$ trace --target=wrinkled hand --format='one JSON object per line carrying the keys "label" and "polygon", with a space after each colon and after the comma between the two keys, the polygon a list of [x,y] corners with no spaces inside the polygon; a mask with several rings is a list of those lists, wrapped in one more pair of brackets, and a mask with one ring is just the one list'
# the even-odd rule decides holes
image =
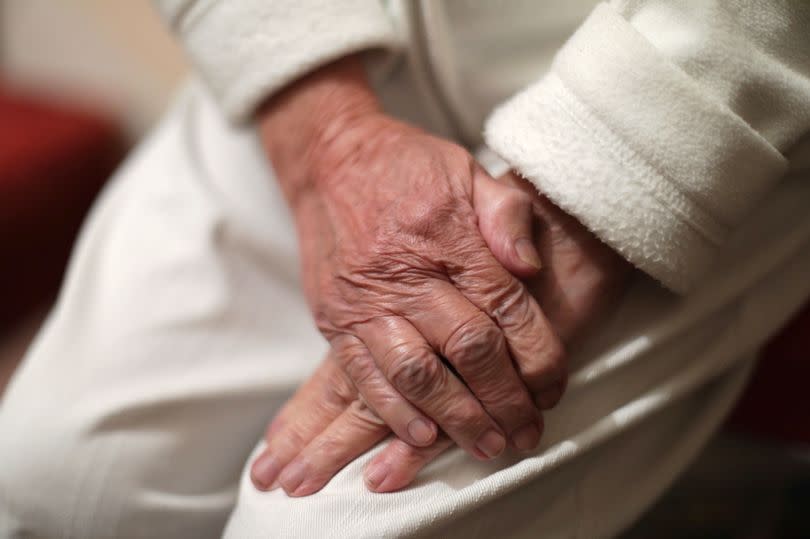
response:
{"label": "wrinkled hand", "polygon": [[[288,464],[280,475],[279,483],[288,494],[296,496],[308,495],[319,490],[342,467],[373,446],[390,433],[387,425],[359,398],[352,383],[339,366],[334,354],[330,354],[316,373],[282,409],[267,431],[267,448],[253,464],[252,475],[257,486],[268,488],[256,479],[268,462],[280,459]],[[535,240],[543,261],[543,271],[525,282],[541,305],[558,334],[567,340],[573,339],[609,306],[623,290],[630,266],[577,221],[563,212],[544,197],[537,194],[529,183],[509,173],[501,181],[532,194],[535,219]],[[370,463],[365,472],[367,487],[378,492],[397,490],[409,484],[425,465],[454,443],[441,432],[436,441],[427,447],[417,447],[400,438],[392,440]],[[545,408],[554,404],[559,396],[552,395],[549,402],[541,403]],[[455,406],[449,400],[447,406]]]}
{"label": "wrinkled hand", "polygon": [[[530,237],[531,197],[513,187],[497,183],[483,171],[465,149],[382,114],[367,99],[365,84],[355,64],[337,63],[275,98],[263,115],[262,136],[298,226],[303,286],[319,329],[330,342],[333,356],[366,403],[400,438],[416,446],[433,444],[439,428],[461,447],[482,460],[501,454],[509,440],[519,449],[530,450],[539,442],[542,421],[538,407],[552,405],[561,394],[565,375],[562,345],[527,288],[496,259],[499,255],[513,273],[532,274],[540,264]],[[274,451],[255,478],[267,486],[286,464],[285,456]],[[479,225],[479,215],[494,216]]]}

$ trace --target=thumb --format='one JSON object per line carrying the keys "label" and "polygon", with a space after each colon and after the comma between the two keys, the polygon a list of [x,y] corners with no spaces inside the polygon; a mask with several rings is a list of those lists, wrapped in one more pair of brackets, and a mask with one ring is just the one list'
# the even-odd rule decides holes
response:
{"label": "thumb", "polygon": [[532,228],[533,224],[533,208],[531,195],[516,187],[495,180],[484,171],[479,169],[475,174],[473,180],[473,204],[478,219],[479,229],[489,248],[501,265],[511,273],[522,278],[532,277],[541,268],[541,260],[533,240]]}

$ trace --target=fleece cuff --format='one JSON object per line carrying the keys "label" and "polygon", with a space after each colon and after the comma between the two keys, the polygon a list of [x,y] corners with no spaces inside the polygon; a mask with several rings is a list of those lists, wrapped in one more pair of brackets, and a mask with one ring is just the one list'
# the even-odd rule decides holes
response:
{"label": "fleece cuff", "polygon": [[683,293],[691,289],[707,269],[732,228],[787,170],[786,159],[738,116],[663,55],[611,7],[601,3],[555,57],[549,74],[496,109],[486,123],[485,136],[487,144],[555,203],[574,216],[628,260],[675,292]]}
{"label": "fleece cuff", "polygon": [[379,0],[209,0],[195,2],[187,9],[176,8],[169,19],[180,35],[192,62],[230,119],[234,121],[246,121],[265,98],[293,80],[333,60],[352,53],[371,48],[397,48],[399,44],[393,24]]}

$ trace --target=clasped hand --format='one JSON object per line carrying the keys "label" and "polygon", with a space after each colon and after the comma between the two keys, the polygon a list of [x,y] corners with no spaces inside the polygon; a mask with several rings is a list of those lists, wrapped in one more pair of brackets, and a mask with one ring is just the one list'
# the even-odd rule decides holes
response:
{"label": "clasped hand", "polygon": [[[545,209],[561,213],[513,177],[500,183],[489,176],[463,148],[384,115],[378,109],[355,60],[341,61],[298,83],[271,102],[261,127],[264,141],[295,218],[299,237],[303,286],[317,325],[332,347],[328,358],[277,417],[267,432],[268,447],[252,466],[253,481],[262,489],[278,483],[291,495],[305,495],[319,490],[338,469],[393,431],[397,438],[374,461],[366,473],[367,484],[379,492],[407,485],[423,465],[453,442],[481,460],[497,457],[508,445],[527,452],[537,446],[543,429],[541,410],[554,406],[563,393],[566,376],[563,347],[558,333],[582,325],[569,320],[582,314],[576,311],[551,322],[522,280],[535,275],[540,267],[539,251],[566,248],[567,242],[549,236],[548,232],[579,224],[563,215],[551,222],[542,244],[533,241],[534,216]],[[587,245],[600,248],[594,257],[602,266],[621,267],[614,254],[586,231],[580,234]],[[596,304],[595,295],[613,276],[584,271],[592,283],[581,296]],[[584,275],[580,245],[575,234],[568,248],[577,254],[576,270],[568,276]],[[545,268],[533,285],[559,297]]]}

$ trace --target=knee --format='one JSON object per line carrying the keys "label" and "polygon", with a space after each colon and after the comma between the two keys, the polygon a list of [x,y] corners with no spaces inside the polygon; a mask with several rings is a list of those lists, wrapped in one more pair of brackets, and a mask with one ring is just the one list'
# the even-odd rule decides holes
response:
{"label": "knee", "polygon": [[47,410],[15,409],[3,408],[0,418],[0,537],[58,537],[87,539],[125,537],[129,539],[173,536],[218,537],[233,503],[233,493],[226,481],[214,484],[198,471],[205,469],[207,453],[202,449],[203,456],[176,451],[183,445],[184,437],[156,421],[148,424],[119,424],[111,418],[116,415],[110,410],[89,412],[80,406],[61,408],[49,403]]}
{"label": "knee", "polygon": [[76,529],[87,515],[93,514],[94,496],[103,483],[94,476],[97,468],[87,455],[86,443],[78,429],[71,429],[69,423],[59,421],[59,414],[53,409],[46,418],[20,414],[15,415],[5,408],[0,416],[0,460],[3,464],[0,474],[0,537],[95,537],[89,529]]}

